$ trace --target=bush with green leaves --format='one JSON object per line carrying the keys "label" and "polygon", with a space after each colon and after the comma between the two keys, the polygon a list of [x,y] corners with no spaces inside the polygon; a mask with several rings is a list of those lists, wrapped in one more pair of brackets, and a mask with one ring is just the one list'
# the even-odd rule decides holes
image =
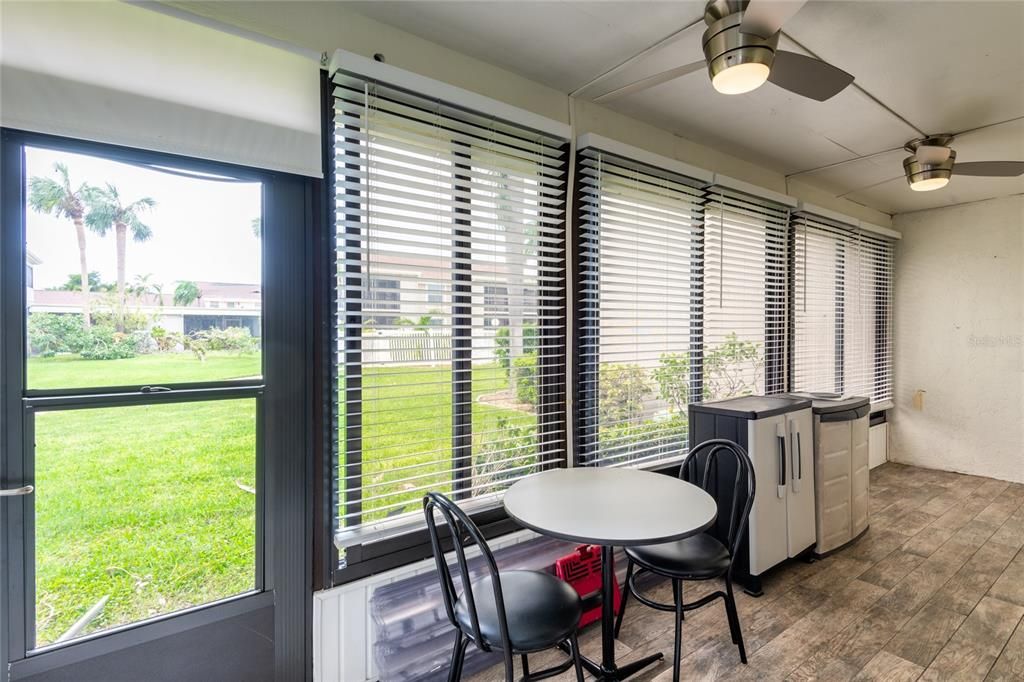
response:
{"label": "bush with green leaves", "polygon": [[727,334],[724,341],[706,352],[703,361],[704,374],[703,385],[704,399],[720,399],[753,394],[758,390],[759,381],[764,365],[764,359],[760,344],[749,341],[741,341],[735,332]]}
{"label": "bush with green leaves", "polygon": [[87,345],[79,352],[82,358],[88,360],[112,360],[133,358],[145,349],[146,335],[140,332],[126,333],[116,331],[113,327],[105,326],[93,326],[88,336]]}
{"label": "bush with green leaves", "polygon": [[228,327],[223,330],[212,328],[203,332],[208,340],[209,350],[216,351],[232,351],[242,353],[252,353],[259,350],[259,339],[253,336],[248,328],[242,327]]}
{"label": "bush with green leaves", "polygon": [[643,415],[645,402],[653,392],[646,370],[637,364],[601,363],[599,371],[599,421],[603,424],[611,424],[638,419]]}
{"label": "bush with green leaves", "polygon": [[[511,367],[511,328],[505,325],[497,331],[495,337],[495,347],[494,354],[500,367],[508,374]],[[537,326],[531,322],[522,326],[522,355],[536,355],[538,351],[539,341]]]}
{"label": "bush with green leaves", "polygon": [[538,401],[537,372],[537,357],[535,353],[516,358],[513,362],[515,394],[518,402],[536,406]]}
{"label": "bush with green leaves", "polygon": [[668,419],[618,424],[600,428],[598,435],[598,448],[602,458],[619,463],[625,463],[636,459],[654,456],[670,456],[680,454],[687,443],[688,431],[688,421],[685,414],[674,414]]}
{"label": "bush with green leaves", "polygon": [[659,359],[659,365],[653,372],[654,377],[658,384],[660,398],[669,404],[671,411],[677,414],[685,414],[690,400],[690,376],[691,366],[689,353],[683,352],[681,353],[666,353],[661,355]]}
{"label": "bush with green leaves", "polygon": [[31,313],[28,317],[28,341],[31,354],[51,357],[59,353],[78,353],[89,344],[89,334],[84,330],[83,316],[71,313],[41,313]]}
{"label": "bush with green leaves", "polygon": [[537,448],[536,423],[515,422],[516,417],[500,415],[496,419],[496,429],[474,448],[473,465],[473,487],[479,494],[496,490],[503,483],[529,472],[529,468],[537,463]]}

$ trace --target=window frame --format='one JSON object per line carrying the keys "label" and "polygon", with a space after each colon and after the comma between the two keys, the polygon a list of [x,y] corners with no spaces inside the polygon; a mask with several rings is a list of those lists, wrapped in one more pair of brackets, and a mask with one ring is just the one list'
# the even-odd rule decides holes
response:
{"label": "window frame", "polygon": [[[862,239],[875,240],[880,244],[888,238],[886,255],[889,261],[887,270],[880,268],[878,258],[868,258],[871,275],[850,281],[849,288],[860,289],[869,278],[874,308],[873,318],[864,319],[864,324],[873,327],[873,342],[862,349],[865,354],[871,353],[870,360],[865,360],[865,364],[871,367],[870,396],[872,413],[884,412],[892,406],[893,361],[892,352],[894,270],[895,237],[877,233],[860,225],[849,224],[809,211],[793,211],[789,225],[790,253],[789,290],[790,310],[789,319],[790,329],[788,337],[789,355],[788,391],[826,390],[796,387],[797,290],[799,285],[795,261],[797,240],[802,229],[810,228],[806,221],[816,221],[815,231],[827,233],[834,242],[835,266],[832,289],[834,322],[833,353],[833,385],[828,392],[844,393],[848,384],[846,355],[848,334],[847,324],[850,317],[846,314],[847,284],[847,251]],[[887,363],[889,370],[889,397],[876,401],[874,394],[879,387]],[[884,276],[887,271],[890,275],[887,281]],[[808,248],[805,237],[804,250]]]}
{"label": "window frame", "polygon": [[[331,73],[322,71],[321,103],[323,128],[324,194],[321,204],[323,230],[316,240],[319,296],[317,371],[319,390],[318,464],[322,473],[317,476],[316,506],[319,511],[315,560],[317,589],[333,587],[424,559],[433,554],[425,523],[346,548],[344,565],[335,538],[340,499],[339,474],[344,470],[346,482],[361,474],[361,451],[355,446],[359,441],[361,423],[346,424],[346,448],[342,451],[337,424],[348,416],[339,414],[336,395],[344,389],[347,401],[360,399],[362,386],[348,371],[348,386],[341,386],[339,367],[350,362],[336,363],[339,319],[338,310],[339,275],[364,278],[361,266],[349,266],[350,270],[339,274],[336,256],[345,236],[358,237],[360,227],[348,226],[344,235],[338,233],[335,204],[336,173],[334,144],[336,117]],[[559,317],[541,316],[537,334],[562,334],[562,351],[541,352],[538,358],[538,404],[544,404],[545,396],[566,408],[566,371],[554,375],[540,368],[560,365],[565,370],[574,340],[566,324],[571,251],[569,208],[572,200],[563,201],[563,272],[561,294],[551,297],[561,301]],[[452,346],[452,385],[472,386],[472,337],[467,325],[457,323],[455,319],[473,315],[472,286],[508,286],[489,280],[459,286],[455,276],[448,294],[453,325]],[[538,457],[542,467],[568,467],[568,440],[567,409],[539,412],[537,422]],[[522,530],[506,513],[500,502],[487,500],[469,513],[487,539]],[[472,459],[472,426],[471,401],[455,399],[454,404],[463,408],[453,411],[453,458]],[[466,165],[453,165],[453,187],[468,195],[468,188],[459,184],[459,169],[470,169],[472,162],[467,146]],[[346,301],[346,313],[361,316],[365,303],[362,299]],[[466,228],[472,223],[454,218],[453,236],[471,236]],[[566,142],[561,151],[565,154],[564,187],[568,188],[570,143]],[[453,499],[465,499],[466,487],[457,485],[462,477],[453,482]],[[453,261],[459,247],[470,248],[470,242],[454,240]],[[539,192],[538,207],[551,209],[553,205],[545,203],[546,193]],[[351,238],[345,246],[358,250],[359,241]],[[549,457],[553,447],[566,453],[561,457]],[[360,349],[346,345],[345,352],[358,354]],[[427,295],[445,295],[444,291],[427,291]],[[454,216],[471,210],[455,208]],[[467,198],[455,197],[455,202],[470,202]],[[451,272],[455,275],[460,267],[454,264]],[[549,326],[561,324],[561,332]]]}

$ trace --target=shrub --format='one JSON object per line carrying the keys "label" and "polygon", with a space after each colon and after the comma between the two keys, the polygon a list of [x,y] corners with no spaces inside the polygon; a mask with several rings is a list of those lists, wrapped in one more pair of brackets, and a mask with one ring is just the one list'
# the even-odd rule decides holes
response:
{"label": "shrub", "polygon": [[680,414],[686,414],[689,401],[690,379],[690,362],[689,353],[666,353],[661,355],[659,359],[659,366],[652,372],[659,386],[659,395],[661,399],[668,403],[673,412]]}
{"label": "shrub", "polygon": [[[500,366],[508,376],[511,365],[510,359],[511,353],[511,327],[505,326],[498,330],[495,337],[495,349],[494,354]],[[536,355],[538,351],[539,339],[537,325],[529,323],[522,326],[522,349],[523,355]]]}
{"label": "shrub", "polygon": [[683,450],[687,443],[688,421],[684,415],[674,415],[666,420],[654,420],[637,423],[626,423],[600,429],[598,436],[598,448],[601,457],[620,463],[626,463],[636,459],[659,455],[666,456],[682,454]]}
{"label": "shrub", "polygon": [[603,424],[610,424],[632,420],[642,416],[645,401],[651,396],[652,389],[644,369],[637,364],[624,364],[602,363],[599,372],[599,421]]}
{"label": "shrub", "polygon": [[704,362],[704,399],[720,399],[757,393],[759,379],[764,366],[764,360],[760,344],[748,341],[740,341],[735,331],[727,335],[722,343],[705,353]]}
{"label": "shrub", "polygon": [[147,330],[155,316],[136,312],[129,312],[116,307],[109,311],[93,312],[92,319],[95,327],[109,327],[122,333],[129,334]]}
{"label": "shrub", "polygon": [[105,326],[101,327],[94,326],[88,335],[87,345],[80,352],[81,358],[89,360],[103,360],[126,359],[134,357],[139,353],[146,338],[145,334],[135,333],[129,334],[115,331],[112,327]]}
{"label": "shrub", "polygon": [[179,334],[172,333],[159,326],[154,326],[150,331],[150,335],[159,352],[169,352],[174,350],[177,344],[181,342]]}
{"label": "shrub", "polygon": [[513,361],[515,393],[518,402],[536,406],[538,399],[537,374],[537,357],[534,353],[517,358]]}
{"label": "shrub", "polygon": [[211,328],[201,333],[207,336],[209,350],[235,351],[242,353],[251,353],[259,350],[259,339],[252,336],[248,328],[240,327],[229,327],[223,330]]}
{"label": "shrub", "polygon": [[85,330],[83,317],[79,314],[55,313],[31,313],[28,318],[28,340],[31,353],[51,357],[58,353],[79,353],[88,343],[88,335]]}
{"label": "shrub", "polygon": [[528,423],[517,423],[508,417],[502,415],[497,417],[495,433],[488,434],[488,439],[479,444],[474,455],[473,485],[478,494],[495,490],[499,486],[510,479],[529,473],[529,467],[537,463],[537,448],[536,425]]}

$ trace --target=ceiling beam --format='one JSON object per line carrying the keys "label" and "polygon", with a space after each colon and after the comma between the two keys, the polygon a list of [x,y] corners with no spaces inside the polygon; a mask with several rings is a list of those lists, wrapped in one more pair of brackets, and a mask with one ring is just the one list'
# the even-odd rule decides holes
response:
{"label": "ceiling beam", "polygon": [[584,84],[576,88],[569,93],[569,97],[577,97],[582,92],[598,83],[627,66],[663,47],[673,42],[695,25],[703,23],[703,11],[700,17],[668,35],[609,69],[597,75]]}
{"label": "ceiling beam", "polygon": [[[915,131],[922,137],[926,137],[928,134],[869,92],[856,81],[856,80],[850,85],[887,112]],[[786,37],[806,53],[820,60],[828,62],[801,43],[790,34],[782,30],[782,35]]]}

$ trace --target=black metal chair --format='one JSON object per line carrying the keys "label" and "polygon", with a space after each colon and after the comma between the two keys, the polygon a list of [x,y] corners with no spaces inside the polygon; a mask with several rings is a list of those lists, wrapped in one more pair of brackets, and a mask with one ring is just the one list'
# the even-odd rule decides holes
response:
{"label": "black metal chair", "polygon": [[[448,680],[454,682],[460,679],[466,650],[470,641],[486,653],[497,649],[503,653],[506,682],[514,681],[513,656],[521,656],[524,680],[537,680],[556,675],[574,666],[578,682],[584,682],[577,639],[577,631],[582,613],[582,604],[578,594],[570,585],[547,573],[522,570],[499,571],[492,553],[477,526],[454,502],[438,492],[424,496],[424,509],[448,618],[457,631],[457,638],[453,649]],[[571,658],[563,664],[530,674],[526,655],[555,647],[568,648]],[[451,570],[445,558],[434,511],[439,512],[449,528],[462,588],[461,594],[457,593]],[[485,577],[472,582],[466,557],[467,539],[478,544],[486,570]]]}
{"label": "black metal chair", "polygon": [[[751,460],[741,446],[726,439],[712,439],[693,448],[680,467],[680,479],[696,484],[717,499],[724,497],[731,501],[726,511],[719,505],[719,524],[708,532],[666,544],[625,548],[628,561],[625,589],[615,627],[615,637],[619,634],[627,601],[630,595],[649,607],[676,613],[673,673],[673,681],[678,682],[680,674],[681,628],[685,612],[697,609],[719,598],[723,599],[733,642],[737,645],[742,663],[747,663],[741,628],[733,594],[732,581],[733,563],[742,537],[745,532],[755,493],[755,478]],[[645,571],[671,579],[674,604],[656,602],[642,595],[636,588],[635,579]],[[683,603],[682,582],[723,578],[725,583],[725,591],[718,590],[692,603]],[[728,476],[732,476],[732,495],[715,496],[715,491],[728,482]],[[741,486],[745,486],[747,494],[742,496]],[[721,457],[719,453],[727,453],[728,458]],[[635,565],[641,568],[634,573]]]}

